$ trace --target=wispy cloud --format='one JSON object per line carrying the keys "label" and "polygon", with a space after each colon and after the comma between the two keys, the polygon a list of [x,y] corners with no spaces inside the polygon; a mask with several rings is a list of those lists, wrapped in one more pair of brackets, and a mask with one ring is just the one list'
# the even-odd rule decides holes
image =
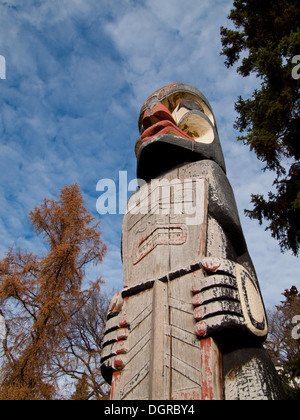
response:
{"label": "wispy cloud", "polygon": [[[7,59],[7,80],[0,80],[0,213],[1,255],[9,245],[23,246],[36,252],[43,249],[40,237],[35,239],[27,220],[27,213],[45,197],[57,197],[59,190],[65,185],[79,181],[87,204],[96,217],[97,183],[100,178],[113,178],[117,183],[120,170],[128,170],[128,180],[135,178],[134,144],[138,134],[137,120],[140,107],[148,95],[161,86],[174,81],[183,81],[198,87],[209,99],[215,112],[226,161],[229,177],[234,189],[247,241],[258,273],[267,306],[277,303],[284,288],[299,283],[298,260],[288,255],[281,255],[277,244],[256,222],[251,222],[243,216],[243,209],[249,206],[251,192],[268,192],[271,177],[261,172],[261,164],[247,148],[236,142],[236,133],[232,128],[235,117],[234,103],[238,95],[249,95],[258,82],[255,78],[242,79],[232,70],[227,70],[220,55],[221,46],[219,30],[221,25],[229,25],[227,18],[233,0],[204,0],[200,2],[175,0],[45,0],[13,0],[9,2],[0,2],[0,54]],[[108,253],[103,265],[90,271],[91,276],[100,273],[110,286],[122,287],[122,269],[120,251],[122,217],[118,215],[107,215],[102,217],[103,238],[108,244]]]}

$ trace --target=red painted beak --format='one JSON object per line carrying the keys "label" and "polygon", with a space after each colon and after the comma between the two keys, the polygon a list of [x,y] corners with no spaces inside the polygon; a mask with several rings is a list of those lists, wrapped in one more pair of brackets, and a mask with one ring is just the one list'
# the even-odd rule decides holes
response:
{"label": "red painted beak", "polygon": [[145,112],[142,121],[142,125],[145,130],[141,137],[141,142],[143,143],[155,136],[163,134],[170,134],[174,135],[178,137],[182,137],[193,141],[194,139],[188,135],[178,128],[174,119],[170,112],[163,104],[158,104],[154,106],[152,110],[149,107]]}

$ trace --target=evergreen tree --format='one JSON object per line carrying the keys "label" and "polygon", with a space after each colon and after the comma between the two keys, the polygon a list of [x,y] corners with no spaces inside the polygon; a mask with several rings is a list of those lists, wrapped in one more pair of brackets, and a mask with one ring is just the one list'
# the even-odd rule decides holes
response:
{"label": "evergreen tree", "polygon": [[297,55],[300,55],[300,10],[298,0],[235,0],[229,18],[235,24],[235,29],[221,28],[221,34],[223,48],[221,54],[227,57],[225,63],[228,68],[240,61],[237,72],[245,78],[253,72],[261,81],[260,89],[254,91],[251,98],[239,98],[235,105],[238,116],[235,125],[242,135],[238,139],[255,151],[258,158],[265,163],[264,170],[275,171],[274,190],[268,193],[268,198],[258,194],[252,194],[253,209],[245,211],[249,217],[260,222],[266,221],[272,236],[278,240],[282,251],[291,250],[296,256],[299,250],[300,234],[300,93],[300,73],[295,66]]}

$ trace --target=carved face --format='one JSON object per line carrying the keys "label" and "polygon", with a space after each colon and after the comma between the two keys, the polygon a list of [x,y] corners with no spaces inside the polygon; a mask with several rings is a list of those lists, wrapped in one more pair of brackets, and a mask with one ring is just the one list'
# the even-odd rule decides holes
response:
{"label": "carved face", "polygon": [[[165,167],[163,162],[157,162],[160,171],[167,170],[178,164],[203,159],[212,159],[225,170],[225,166],[214,117],[209,103],[202,93],[192,86],[181,83],[175,83],[160,89],[152,94],[146,101],[142,107],[139,119],[139,127],[140,135],[137,140],[135,150],[138,161],[138,177],[145,174],[147,179],[157,176],[156,172],[151,173],[149,166],[149,160],[153,161],[154,156],[165,161]],[[172,157],[174,159],[174,163],[168,159]]]}
{"label": "carved face", "polygon": [[140,118],[139,126],[141,137],[140,142],[137,146],[137,154],[141,144],[158,135],[169,134],[179,137],[185,138],[196,142],[209,144],[213,142],[214,138],[213,125],[214,127],[214,118],[210,110],[204,102],[199,98],[186,92],[178,92],[160,101],[151,97],[146,109],[142,114]]}

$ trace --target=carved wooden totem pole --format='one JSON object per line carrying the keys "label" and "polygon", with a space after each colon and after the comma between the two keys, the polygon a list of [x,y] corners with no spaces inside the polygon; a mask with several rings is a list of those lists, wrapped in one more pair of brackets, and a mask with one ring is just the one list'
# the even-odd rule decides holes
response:
{"label": "carved wooden totem pole", "polygon": [[139,120],[140,136],[136,142],[137,175],[140,180],[140,189],[130,197],[123,222],[122,251],[124,270],[124,289],[113,298],[109,310],[105,333],[101,368],[103,376],[111,385],[111,399],[147,400],[194,399],[199,400],[222,399],[281,399],[283,395],[277,374],[262,344],[267,334],[267,320],[256,274],[247,250],[232,189],[226,176],[226,169],[213,113],[209,103],[202,93],[190,85],[176,83],[160,89],[150,96],[142,107]]}

